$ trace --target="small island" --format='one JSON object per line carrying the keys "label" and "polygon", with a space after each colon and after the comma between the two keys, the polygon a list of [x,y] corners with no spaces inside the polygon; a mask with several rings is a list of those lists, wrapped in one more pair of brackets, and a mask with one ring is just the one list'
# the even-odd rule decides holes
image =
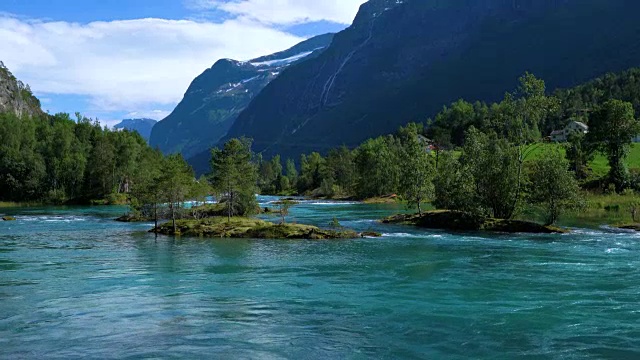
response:
{"label": "small island", "polygon": [[406,214],[391,216],[380,221],[385,224],[400,224],[417,226],[421,228],[457,231],[483,231],[509,233],[561,234],[569,231],[551,226],[546,226],[527,221],[515,220],[495,219],[458,211],[437,210],[425,212],[421,215],[417,214]]}
{"label": "small island", "polygon": [[277,224],[255,218],[239,217],[228,218],[224,217],[212,217],[198,220],[177,220],[174,227],[172,222],[167,222],[150,231],[161,235],[218,238],[266,239],[300,239],[319,240],[342,239],[352,239],[371,236],[367,234],[362,235],[350,230],[325,230],[314,226],[298,224]]}

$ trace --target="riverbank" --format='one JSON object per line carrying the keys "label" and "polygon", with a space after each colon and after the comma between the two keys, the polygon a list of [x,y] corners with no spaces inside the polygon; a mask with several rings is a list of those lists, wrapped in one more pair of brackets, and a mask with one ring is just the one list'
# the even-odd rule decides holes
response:
{"label": "riverbank", "polygon": [[[223,217],[212,217],[199,220],[177,220],[175,232],[172,222],[165,223],[150,231],[161,235],[218,238],[238,238],[269,239],[304,239],[317,240],[340,239],[355,239],[363,236],[352,230],[328,230],[309,225],[295,224],[277,224],[254,218],[234,217],[230,219]],[[366,237],[372,234],[365,234]]]}
{"label": "riverbank", "polygon": [[416,226],[422,228],[455,231],[482,231],[508,233],[527,233],[560,234],[569,232],[560,228],[549,226],[545,226],[532,222],[520,220],[510,220],[494,219],[462,212],[441,210],[424,212],[422,215],[416,214],[403,214],[391,216],[381,220],[382,224],[399,224]]}

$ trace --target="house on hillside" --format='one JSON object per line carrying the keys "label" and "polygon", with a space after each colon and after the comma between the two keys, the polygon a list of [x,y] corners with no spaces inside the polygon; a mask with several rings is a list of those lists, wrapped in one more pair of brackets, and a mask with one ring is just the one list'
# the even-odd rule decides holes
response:
{"label": "house on hillside", "polygon": [[418,140],[420,144],[424,147],[425,151],[429,154],[433,151],[435,150],[435,145],[434,147],[433,141],[424,136],[420,134],[418,136]]}
{"label": "house on hillside", "polygon": [[550,137],[551,141],[556,142],[566,142],[571,134],[576,133],[588,134],[589,129],[588,125],[581,122],[576,121],[572,121],[562,130],[556,130],[551,133]]}

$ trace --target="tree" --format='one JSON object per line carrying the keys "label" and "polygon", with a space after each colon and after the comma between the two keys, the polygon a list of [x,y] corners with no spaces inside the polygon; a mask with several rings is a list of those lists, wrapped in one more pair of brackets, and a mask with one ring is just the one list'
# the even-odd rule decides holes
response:
{"label": "tree", "polygon": [[468,175],[473,178],[477,203],[474,207],[488,213],[496,218],[509,219],[513,217],[520,203],[521,165],[521,157],[519,149],[504,139],[499,137],[494,133],[485,134],[472,127],[467,132],[465,145],[463,149],[462,163],[468,171]]}
{"label": "tree", "polygon": [[478,213],[477,197],[475,193],[475,182],[468,167],[463,166],[454,153],[450,151],[442,153],[434,181],[435,196],[434,201],[434,205],[439,209],[455,210],[460,211]]}
{"label": "tree", "polygon": [[164,203],[164,195],[162,191],[162,185],[160,181],[162,174],[162,169],[163,155],[158,151],[154,151],[148,148],[143,154],[139,165],[134,173],[132,182],[131,193],[131,206],[137,214],[143,217],[153,217],[156,229],[158,224],[160,205]]}
{"label": "tree", "polygon": [[368,140],[355,150],[355,161],[357,172],[357,178],[356,193],[359,198],[367,198],[392,194],[398,191],[401,173],[401,164],[400,159],[401,147],[398,141],[392,136],[388,136]]}
{"label": "tree", "polygon": [[546,225],[551,225],[555,223],[563,210],[575,208],[580,205],[579,188],[577,181],[569,169],[569,163],[562,155],[558,149],[544,151],[542,156],[530,163],[529,182],[530,183],[528,196],[530,203],[542,205],[546,212]]}
{"label": "tree", "polygon": [[340,148],[330,150],[326,160],[326,168],[325,181],[329,182],[331,186],[337,185],[342,193],[351,193],[355,185],[356,177],[356,171],[353,153],[345,146],[338,147]]}
{"label": "tree", "polygon": [[573,171],[577,179],[586,179],[588,176],[588,164],[594,157],[593,147],[585,140],[586,136],[581,133],[573,133],[568,136],[568,141],[565,145],[566,151],[566,158],[568,161],[570,170]]}
{"label": "tree", "polygon": [[207,200],[207,196],[211,195],[212,191],[208,180],[205,176],[201,176],[198,180],[193,182],[189,191],[188,195],[189,199],[194,201],[192,208],[192,214],[195,219],[199,219],[201,216],[201,210],[200,206],[205,204]]}
{"label": "tree", "polygon": [[290,215],[289,214],[289,210],[293,204],[291,201],[283,200],[281,200],[278,204],[278,212],[281,217],[282,221],[282,225],[286,223],[286,216]]}
{"label": "tree", "polygon": [[417,128],[411,126],[405,129],[407,132],[402,147],[402,165],[400,182],[401,196],[407,200],[410,207],[417,207],[419,215],[422,215],[422,202],[433,196],[434,191],[433,186],[433,180],[435,173],[431,158],[426,151],[425,145],[420,142],[418,136]]}
{"label": "tree", "polygon": [[298,179],[298,171],[297,171],[295,163],[293,159],[287,159],[286,166],[286,178],[288,179],[289,183],[289,187],[294,189],[297,187]]}
{"label": "tree", "polygon": [[324,179],[324,175],[326,174],[326,161],[318,152],[312,152],[309,156],[301,155],[301,172],[298,181],[298,190],[300,194],[317,189],[321,186]]}
{"label": "tree", "polygon": [[588,141],[607,156],[610,166],[609,179],[610,183],[614,184],[616,191],[620,193],[628,186],[629,174],[624,162],[634,137],[640,133],[640,123],[635,117],[633,106],[631,103],[625,102],[618,100],[610,100],[605,103],[593,113],[589,120],[589,132],[587,136]]}
{"label": "tree", "polygon": [[176,154],[164,159],[160,179],[159,177],[160,192],[166,200],[169,206],[174,234],[177,234],[176,217],[177,212],[181,212],[184,208],[183,204],[192,187],[195,180],[193,171],[180,154]]}
{"label": "tree", "polygon": [[212,150],[211,166],[212,172],[210,176],[213,187],[224,193],[226,197],[227,211],[228,219],[237,214],[242,215],[246,215],[254,212],[257,206],[257,202],[255,197],[256,187],[256,182],[258,177],[256,166],[252,163],[251,140],[244,138],[239,139],[232,139],[227,142],[222,149],[216,148]]}

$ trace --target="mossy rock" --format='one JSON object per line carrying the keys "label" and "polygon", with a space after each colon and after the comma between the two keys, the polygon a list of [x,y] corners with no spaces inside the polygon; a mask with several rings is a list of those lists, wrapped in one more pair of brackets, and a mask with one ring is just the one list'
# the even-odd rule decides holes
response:
{"label": "mossy rock", "polygon": [[378,197],[370,198],[368,198],[362,201],[366,204],[394,204],[400,202],[401,200],[397,195],[393,194],[389,195],[383,196]]}
{"label": "mossy rock", "polygon": [[127,214],[115,219],[115,221],[128,223],[143,222],[152,222],[155,220],[152,218],[144,217],[132,214]]}
{"label": "mossy rock", "polygon": [[294,199],[284,199],[277,201],[271,203],[274,205],[289,205],[291,206],[300,204],[300,202]]}
{"label": "mossy rock", "polygon": [[628,224],[620,225],[616,226],[616,228],[624,230],[631,230],[640,232],[640,224],[636,223],[634,224]]}
{"label": "mossy rock", "polygon": [[364,232],[360,234],[361,237],[366,238],[377,238],[382,237],[382,235],[381,233],[369,231],[370,232]]}
{"label": "mossy rock", "polygon": [[217,238],[243,238],[266,239],[309,239],[316,240],[339,239],[354,239],[360,235],[355,232],[346,230],[342,231],[325,230],[313,226],[298,224],[276,224],[262,220],[252,218],[236,217],[229,219],[225,217],[212,217],[199,220],[180,220],[176,221],[176,228],[174,232],[173,222],[166,223],[151,231],[159,234]]}
{"label": "mossy rock", "polygon": [[508,233],[529,233],[548,234],[567,233],[568,231],[558,228],[549,226],[545,226],[532,222],[516,220],[509,220],[486,218],[482,216],[464,212],[441,210],[425,212],[421,215],[415,214],[405,214],[392,216],[384,219],[380,222],[387,224],[404,224],[417,226],[422,228],[448,230],[453,231],[484,231]]}
{"label": "mossy rock", "polygon": [[2,219],[4,221],[16,221],[17,219],[15,217],[9,216],[3,216]]}

